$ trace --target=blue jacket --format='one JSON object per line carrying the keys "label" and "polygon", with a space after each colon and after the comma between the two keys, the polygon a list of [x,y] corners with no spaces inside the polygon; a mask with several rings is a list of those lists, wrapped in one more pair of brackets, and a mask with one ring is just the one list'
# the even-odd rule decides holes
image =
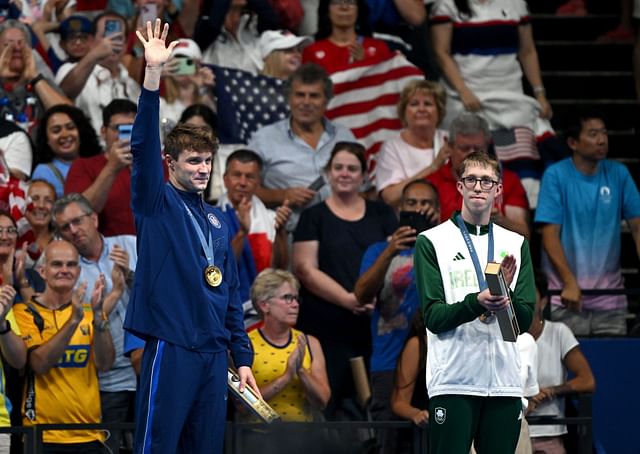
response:
{"label": "blue jacket", "polygon": [[[124,324],[125,328],[144,339],[157,338],[190,350],[205,352],[231,351],[236,366],[250,366],[253,358],[243,323],[243,313],[238,291],[237,267],[231,250],[229,229],[220,210],[203,202],[201,194],[179,191],[163,180],[161,149],[159,127],[159,93],[143,89],[139,100],[138,111],[133,127],[131,145],[133,155],[132,182],[132,205],[138,237],[138,261],[133,289]],[[223,283],[215,288],[209,287],[203,279],[207,261],[197,235],[182,202],[188,206],[208,237],[207,229],[212,233],[215,264],[223,271]]]}

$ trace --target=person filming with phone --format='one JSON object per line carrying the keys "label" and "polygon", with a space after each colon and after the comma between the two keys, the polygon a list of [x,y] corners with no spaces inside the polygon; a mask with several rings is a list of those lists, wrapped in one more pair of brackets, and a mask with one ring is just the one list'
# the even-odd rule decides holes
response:
{"label": "person filming with phone", "polygon": [[202,54],[197,44],[192,39],[179,39],[177,44],[163,70],[162,79],[164,86],[164,93],[161,99],[160,109],[161,121],[174,125],[178,123],[182,114],[186,108],[194,104],[204,104],[215,110],[215,103],[213,97],[214,74],[210,68],[201,64]]}
{"label": "person filming with phone", "polygon": [[107,11],[97,16],[93,21],[94,37],[94,46],[84,57],[77,62],[63,64],[56,74],[56,81],[66,95],[74,101],[76,106],[88,114],[95,130],[100,132],[102,124],[102,110],[112,99],[123,98],[136,102],[140,92],[140,86],[129,74],[122,62],[126,52],[126,41],[128,31],[126,21],[122,16],[114,12]]}
{"label": "person filming with phone", "polygon": [[[413,267],[414,248],[417,235],[423,231],[438,224],[440,220],[440,210],[438,193],[434,185],[422,179],[410,181],[402,190],[399,208],[400,221],[397,230],[385,241],[375,243],[368,247],[362,259],[360,270],[360,276],[354,286],[354,293],[360,305],[374,304],[371,320],[372,351],[370,369],[372,392],[370,410],[373,420],[381,421],[398,420],[391,408],[390,402],[397,360],[411,328],[411,320],[418,309],[419,303]],[[380,430],[378,439],[383,452],[396,452],[397,440],[397,430],[393,429]]]}
{"label": "person filming with phone", "polygon": [[105,144],[104,153],[94,156],[75,160],[68,172],[65,184],[65,193],[81,193],[90,203],[99,218],[99,232],[105,236],[130,235],[136,233],[131,205],[131,166],[133,158],[130,143],[131,132],[137,109],[136,104],[127,99],[113,99],[103,110],[101,137]]}

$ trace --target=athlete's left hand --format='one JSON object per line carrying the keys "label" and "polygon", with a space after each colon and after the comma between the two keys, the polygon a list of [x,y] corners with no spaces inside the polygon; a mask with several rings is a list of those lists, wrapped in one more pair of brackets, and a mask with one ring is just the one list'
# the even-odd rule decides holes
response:
{"label": "athlete's left hand", "polygon": [[510,286],[514,278],[517,267],[516,258],[512,255],[507,255],[502,259],[501,265],[503,273],[507,286]]}
{"label": "athlete's left hand", "polygon": [[241,392],[243,392],[246,384],[261,398],[262,398],[260,391],[251,370],[249,366],[241,366],[237,368],[238,375],[240,379],[239,390]]}

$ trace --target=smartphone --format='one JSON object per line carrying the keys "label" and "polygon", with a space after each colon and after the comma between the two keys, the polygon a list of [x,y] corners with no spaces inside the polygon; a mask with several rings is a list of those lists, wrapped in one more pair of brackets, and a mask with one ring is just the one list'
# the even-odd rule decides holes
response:
{"label": "smartphone", "polygon": [[[416,234],[419,234],[424,231],[434,226],[424,215],[418,212],[412,211],[401,211],[399,214],[399,226],[408,226],[416,230]],[[415,242],[407,245],[411,247],[415,246]]]}
{"label": "smartphone", "polygon": [[148,21],[154,24],[157,17],[157,5],[154,3],[150,3],[140,6],[140,17],[141,23],[143,30],[146,30],[146,25]]}
{"label": "smartphone", "polygon": [[175,57],[175,60],[178,61],[177,69],[174,72],[175,75],[194,75],[196,72],[196,62],[192,58],[184,57]]}
{"label": "smartphone", "polygon": [[308,189],[310,189],[314,191],[318,191],[321,188],[326,184],[324,179],[323,176],[319,176],[318,178],[311,183],[308,187]]}
{"label": "smartphone", "polygon": [[118,139],[122,141],[126,141],[130,142],[131,138],[132,128],[133,124],[121,124],[119,125],[118,126]]}
{"label": "smartphone", "polygon": [[103,36],[107,37],[118,33],[122,33],[123,29],[122,28],[122,23],[120,20],[114,19],[109,19],[105,21],[104,33]]}

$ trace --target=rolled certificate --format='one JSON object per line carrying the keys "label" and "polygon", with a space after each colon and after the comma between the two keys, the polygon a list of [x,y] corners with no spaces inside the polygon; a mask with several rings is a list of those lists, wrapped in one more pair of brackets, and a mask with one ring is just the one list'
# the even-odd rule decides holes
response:
{"label": "rolled certificate", "polygon": [[502,335],[504,341],[515,342],[520,332],[520,330],[512,303],[510,299],[509,289],[504,278],[500,263],[488,262],[485,268],[485,278],[491,295],[498,296],[504,296],[509,297],[509,302],[506,309],[495,313]]}
{"label": "rolled certificate", "polygon": [[279,414],[262,399],[256,395],[254,391],[249,386],[245,386],[243,393],[239,391],[240,379],[234,370],[228,367],[228,388],[238,401],[253,414],[268,424],[280,418]]}

